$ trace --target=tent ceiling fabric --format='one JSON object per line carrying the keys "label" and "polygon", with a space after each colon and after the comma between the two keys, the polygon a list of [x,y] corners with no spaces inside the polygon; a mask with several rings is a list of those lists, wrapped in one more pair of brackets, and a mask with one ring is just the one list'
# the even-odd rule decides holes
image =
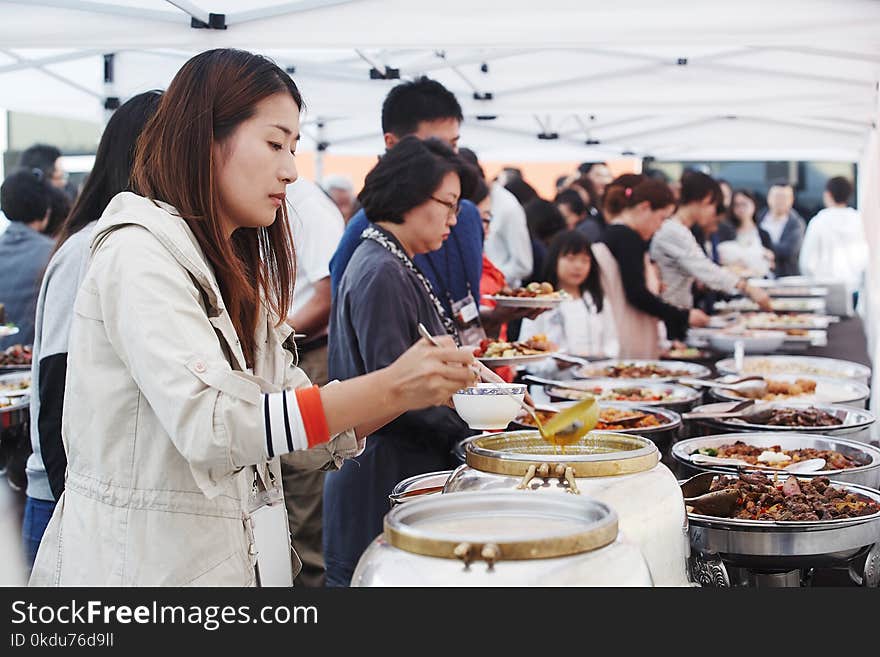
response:
{"label": "tent ceiling fabric", "polygon": [[[398,80],[370,80],[370,69],[397,69],[402,80],[426,73],[450,87],[462,103],[466,117],[461,139],[486,159],[550,160],[619,157],[624,153],[668,159],[801,159],[858,160],[876,115],[880,59],[880,2],[868,0],[685,1],[621,0],[615,3],[547,1],[541,3],[445,0],[442,13],[413,0],[239,0],[164,1],[160,0],[0,0],[0,107],[99,120],[106,94],[125,98],[142,90],[165,87],[179,66],[193,53],[217,46],[243,47],[271,56],[283,66],[289,66],[307,101],[303,146],[308,149],[323,141],[334,154],[373,154],[382,148],[378,114],[385,94]],[[208,14],[225,14],[227,29],[193,29],[191,19],[209,20]],[[104,52],[116,52],[114,85],[103,84]]]}

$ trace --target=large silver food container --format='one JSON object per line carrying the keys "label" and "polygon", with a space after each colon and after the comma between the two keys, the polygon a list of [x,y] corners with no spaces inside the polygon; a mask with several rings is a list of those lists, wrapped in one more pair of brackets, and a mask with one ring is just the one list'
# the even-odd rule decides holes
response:
{"label": "large silver food container", "polygon": [[[799,374],[774,374],[765,377],[770,380],[793,383],[798,379],[808,379],[816,382],[817,386],[814,393],[785,399],[773,400],[775,402],[819,403],[828,404],[849,405],[865,409],[870,392],[867,386],[852,380]],[[727,389],[711,388],[710,395],[716,399],[743,402],[744,398]],[[719,381],[731,380],[723,377]],[[728,375],[735,379],[737,375]]]}
{"label": "large silver food container", "polygon": [[[624,382],[672,382],[681,377],[698,378],[705,378],[711,375],[710,369],[698,363],[684,361],[662,360],[616,359],[611,359],[592,362],[575,369],[572,374],[579,379],[611,379]],[[641,366],[657,366],[673,371],[682,371],[686,374],[663,376],[639,377],[628,378],[620,377],[609,377],[603,373],[593,374],[594,371],[607,367],[611,367],[623,364]]]}
{"label": "large silver food container", "polygon": [[386,516],[383,534],[373,541],[361,557],[352,577],[352,587],[414,586],[495,587],[505,586],[652,586],[651,575],[638,548],[618,533],[617,515],[609,506],[585,496],[554,497],[521,495],[510,491],[426,496],[393,508]]}
{"label": "large silver food container", "polygon": [[[880,552],[871,548],[880,542],[880,513],[856,518],[825,521],[764,521],[723,518],[690,513],[690,540],[699,564],[721,561],[727,565],[755,570],[784,572],[796,569],[845,566],[859,555],[872,550],[865,567],[868,584],[877,587],[877,574],[872,570],[880,565],[876,561]],[[832,480],[831,484],[849,491],[859,493],[880,503],[880,492],[864,486]],[[787,477],[780,475],[783,482]]]}
{"label": "large silver food container", "polygon": [[[863,485],[875,489],[880,488],[880,449],[867,444],[833,436],[801,433],[761,432],[746,432],[731,434],[719,434],[689,439],[676,443],[672,448],[672,456],[682,467],[681,476],[688,476],[704,471],[735,473],[737,467],[725,466],[697,466],[690,461],[689,455],[701,448],[714,448],[739,441],[761,448],[777,445],[784,450],[804,449],[809,448],[839,452],[845,456],[861,463],[860,467],[841,470],[829,470],[797,475],[802,479],[820,476],[826,476],[834,480]],[[766,470],[768,474],[774,471]]]}
{"label": "large silver food container", "polygon": [[[640,407],[663,408],[679,413],[687,412],[701,402],[702,392],[688,386],[672,383],[636,381],[619,379],[597,379],[588,381],[568,381],[565,385],[583,389],[583,393],[576,390],[548,385],[544,385],[544,390],[552,402],[576,401],[583,398],[587,395],[595,395],[601,404],[608,403],[626,404]],[[637,388],[651,390],[670,398],[653,401],[644,399],[633,401],[602,400],[601,396],[611,391],[630,388]]]}
{"label": "large silver food container", "polygon": [[[830,414],[842,420],[840,425],[811,427],[792,427],[761,424],[754,420],[738,418],[714,419],[701,419],[687,420],[690,425],[696,424],[700,426],[700,431],[691,431],[689,435],[707,435],[726,432],[749,432],[804,433],[844,437],[849,440],[867,443],[871,442],[871,427],[876,419],[873,413],[863,409],[844,405],[795,402],[768,402],[755,407],[761,410],[784,409],[801,409],[814,408]],[[726,412],[739,402],[722,402],[695,407],[693,413],[712,412]]]}
{"label": "large silver food container", "polygon": [[465,442],[466,464],[456,470],[446,486],[445,492],[497,490],[521,490],[523,495],[570,495],[573,491],[603,501],[617,512],[622,532],[638,545],[648,563],[654,583],[659,586],[688,586],[686,559],[688,555],[686,512],[676,479],[667,467],[660,463],[660,454],[653,442],[643,437],[610,432],[592,431],[580,441],[567,447],[565,453],[554,454],[554,446],[544,441],[537,431],[522,431],[477,436]]}
{"label": "large silver food container", "polygon": [[843,360],[820,357],[773,355],[747,356],[743,359],[743,367],[737,368],[735,358],[728,358],[718,361],[715,366],[719,374],[750,375],[763,375],[771,379],[779,374],[793,374],[811,378],[815,376],[849,379],[866,385],[870,384],[871,368],[858,363]]}

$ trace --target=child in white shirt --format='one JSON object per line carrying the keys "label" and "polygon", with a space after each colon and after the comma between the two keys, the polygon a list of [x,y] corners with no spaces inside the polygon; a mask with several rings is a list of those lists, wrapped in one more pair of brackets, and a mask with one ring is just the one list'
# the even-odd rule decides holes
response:
{"label": "child in white shirt", "polygon": [[[556,288],[567,292],[571,299],[565,301],[551,311],[544,313],[534,320],[523,319],[519,340],[525,340],[537,334],[543,334],[561,351],[581,357],[616,357],[620,349],[610,308],[604,302],[600,279],[599,267],[593,256],[589,240],[581,231],[573,230],[561,233],[555,237],[549,248],[545,262],[544,279]],[[559,368],[557,362],[549,360],[538,364],[534,371],[550,374]]]}

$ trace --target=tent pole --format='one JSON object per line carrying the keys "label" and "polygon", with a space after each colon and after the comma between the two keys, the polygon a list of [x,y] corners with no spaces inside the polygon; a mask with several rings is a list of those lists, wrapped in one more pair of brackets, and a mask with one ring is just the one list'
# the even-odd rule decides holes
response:
{"label": "tent pole", "polygon": [[113,113],[120,106],[120,100],[116,94],[115,73],[115,65],[116,53],[108,53],[104,55],[104,100],[102,120],[103,126],[105,128]]}
{"label": "tent pole", "polygon": [[324,177],[324,153],[328,145],[325,139],[325,125],[320,119],[317,125],[317,141],[315,161],[315,181],[319,186]]}

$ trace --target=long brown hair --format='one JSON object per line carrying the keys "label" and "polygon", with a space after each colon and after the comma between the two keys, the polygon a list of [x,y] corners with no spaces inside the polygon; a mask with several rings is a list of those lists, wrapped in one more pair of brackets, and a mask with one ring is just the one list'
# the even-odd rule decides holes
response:
{"label": "long brown hair", "polygon": [[193,57],[178,72],[160,101],[158,109],[138,139],[131,181],[133,191],[146,197],[171,204],[188,224],[215,273],[227,308],[249,365],[253,363],[255,351],[255,332],[261,299],[276,316],[280,325],[290,305],[295,274],[295,255],[287,218],[286,204],[282,204],[271,227],[238,228],[230,240],[225,236],[220,221],[212,145],[230,136],[238,125],[254,115],[256,103],[277,93],[289,93],[301,111],[303,103],[299,90],[287,73],[265,57],[234,49],[214,49]]}

